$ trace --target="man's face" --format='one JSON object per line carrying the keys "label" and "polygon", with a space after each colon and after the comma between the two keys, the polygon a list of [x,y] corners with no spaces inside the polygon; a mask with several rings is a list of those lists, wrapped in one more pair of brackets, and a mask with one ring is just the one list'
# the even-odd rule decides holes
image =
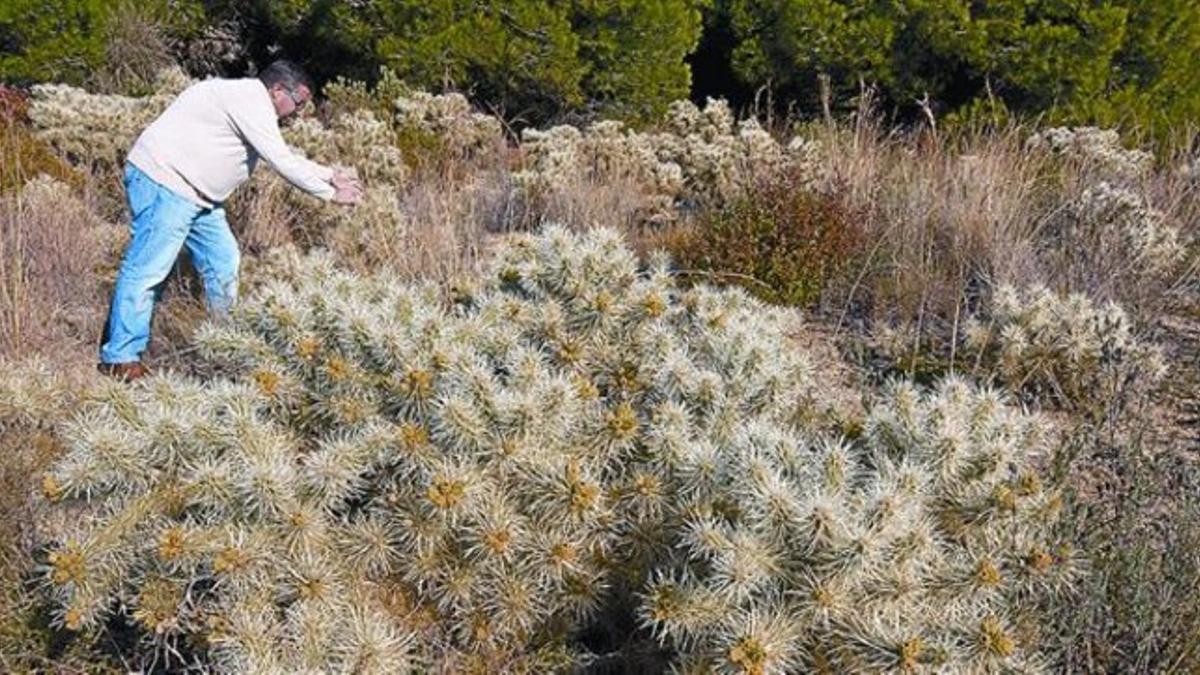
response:
{"label": "man's face", "polygon": [[308,88],[302,85],[294,90],[290,90],[281,84],[274,84],[269,91],[278,117],[282,121],[292,117],[307,104],[311,97]]}

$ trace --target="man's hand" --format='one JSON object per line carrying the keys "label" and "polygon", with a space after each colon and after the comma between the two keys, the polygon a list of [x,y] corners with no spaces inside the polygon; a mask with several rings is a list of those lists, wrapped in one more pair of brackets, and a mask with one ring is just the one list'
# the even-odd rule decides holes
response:
{"label": "man's hand", "polygon": [[331,184],[336,190],[331,200],[336,203],[351,205],[359,203],[362,198],[364,190],[354,171],[336,168],[331,179]]}

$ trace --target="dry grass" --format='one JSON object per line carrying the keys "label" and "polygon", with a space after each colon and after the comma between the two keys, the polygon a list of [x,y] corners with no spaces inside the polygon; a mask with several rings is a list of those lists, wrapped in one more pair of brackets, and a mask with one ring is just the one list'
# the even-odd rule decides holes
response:
{"label": "dry grass", "polygon": [[91,76],[93,87],[104,92],[140,94],[149,92],[158,73],[165,68],[175,65],[175,47],[160,18],[153,16],[145,3],[138,3],[131,0],[119,0],[109,15],[105,27],[105,52],[103,66]]}
{"label": "dry grass", "polygon": [[952,317],[972,301],[971,294],[981,286],[1041,277],[1036,251],[1039,226],[1059,196],[1048,176],[1046,157],[1026,152],[1023,147],[1024,129],[1013,127],[998,132],[949,138],[924,132],[901,136],[884,130],[870,111],[862,111],[854,124],[819,127],[822,146],[837,150],[828,154],[829,170],[847,201],[864,217],[862,226],[872,251],[858,275],[863,281],[844,302],[865,306],[872,319],[919,322],[926,316]]}
{"label": "dry grass", "polygon": [[[1026,151],[1027,128],[1014,127],[983,133],[893,133],[866,110],[850,121],[809,127],[825,147],[836,196],[854,215],[864,251],[814,313],[814,333],[826,347],[863,344],[879,324],[915,325],[914,348],[927,353],[954,335],[995,284],[1041,282],[1122,302],[1149,335],[1162,320],[1198,304],[1193,261],[1157,286],[1118,265],[1124,252],[1105,245],[1064,252],[1055,247],[1055,227],[1064,205],[1097,180],[1089,167]],[[1079,480],[1073,520],[1077,543],[1095,556],[1094,574],[1073,606],[1060,608],[1057,623],[1045,629],[1064,669],[1137,672],[1200,666],[1186,647],[1200,639],[1200,607],[1191,601],[1199,575],[1193,554],[1200,537],[1200,515],[1187,501],[1198,485],[1183,440],[1131,435],[1128,418],[1100,429],[1080,427],[1070,436],[1076,446],[1063,464],[1064,475],[1098,479]],[[645,248],[671,239],[673,228],[645,221],[652,208],[638,185],[582,183],[532,204],[512,198],[511,169],[520,159],[501,155],[482,159],[440,159],[370,207],[351,212],[308,199],[263,171],[230,203],[230,218],[243,250],[243,293],[250,292],[268,267],[263,260],[284,248],[329,248],[346,268],[365,271],[389,270],[401,278],[443,280],[479,268],[496,236],[553,221],[581,228],[603,226],[623,229]],[[64,372],[89,370],[105,312],[127,217],[120,206],[123,195],[110,176],[83,176],[72,187],[71,201],[41,202],[14,193],[0,199],[0,357],[50,356]],[[28,482],[58,454],[44,429],[0,422],[0,538],[12,544],[0,559],[0,614],[29,616],[32,596],[11,591],[31,567],[22,525],[40,517]],[[186,368],[187,343],[204,316],[199,285],[188,271],[175,276],[157,313],[152,357],[161,366]],[[1168,170],[1148,175],[1140,188],[1193,241],[1200,221],[1200,200],[1194,183]],[[1118,407],[1175,423],[1163,410],[1174,404],[1164,398]],[[0,161],[0,177],[22,185],[31,172]],[[676,228],[705,222],[702,214],[681,213]],[[1176,366],[1194,381],[1196,365],[1180,357]],[[1157,521],[1173,522],[1170,527],[1149,527]],[[871,374],[852,373],[855,384]],[[2,654],[0,669],[13,670]]]}
{"label": "dry grass", "polygon": [[48,184],[4,198],[0,204],[0,357],[39,354],[57,356],[78,355],[79,349],[98,336],[106,305],[106,291],[115,270],[112,261],[123,234],[117,226],[107,224],[94,215],[84,199],[72,195],[68,187],[61,184],[56,188]]}

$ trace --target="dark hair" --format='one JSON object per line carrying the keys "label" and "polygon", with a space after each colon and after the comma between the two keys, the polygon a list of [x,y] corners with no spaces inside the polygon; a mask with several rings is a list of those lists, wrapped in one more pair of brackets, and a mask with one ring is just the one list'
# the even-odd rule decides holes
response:
{"label": "dark hair", "polygon": [[311,79],[303,69],[292,61],[284,60],[276,60],[261,71],[257,76],[268,89],[277,84],[281,85],[290,92],[296,92],[303,86],[313,93],[313,87]]}

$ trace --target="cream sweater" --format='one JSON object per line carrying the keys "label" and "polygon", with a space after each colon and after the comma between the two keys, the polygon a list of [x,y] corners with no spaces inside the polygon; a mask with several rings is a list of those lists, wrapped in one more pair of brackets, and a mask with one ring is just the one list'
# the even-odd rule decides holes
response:
{"label": "cream sweater", "polygon": [[210,79],[190,86],[138,137],[127,159],[157,182],[183,197],[206,208],[220,205],[236,187],[249,178],[260,156],[294,186],[325,200],[331,199],[335,191],[331,183],[332,169],[308,160],[287,146],[280,132],[277,115],[267,89],[259,79]]}

